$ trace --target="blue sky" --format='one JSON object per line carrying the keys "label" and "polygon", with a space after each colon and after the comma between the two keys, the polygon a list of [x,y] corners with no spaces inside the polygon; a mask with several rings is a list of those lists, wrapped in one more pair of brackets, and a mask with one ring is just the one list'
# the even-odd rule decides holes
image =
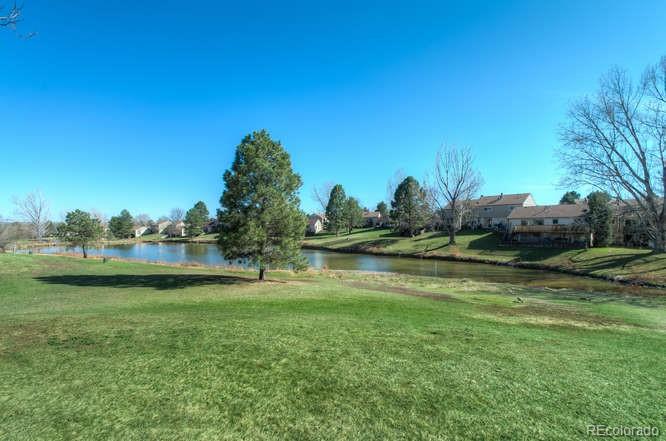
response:
{"label": "blue sky", "polygon": [[553,153],[569,101],[596,89],[600,74],[619,64],[636,76],[666,53],[666,9],[663,2],[578,1],[474,2],[194,2],[157,1],[127,2],[25,0],[22,32],[37,31],[38,36],[26,41],[5,30],[0,32],[0,216],[13,216],[12,197],[38,188],[49,198],[54,219],[74,208],[97,209],[111,216],[124,208],[157,217],[176,207],[188,208],[201,198],[214,212],[223,188],[222,177],[243,134],[264,127],[290,151],[295,169],[303,177],[302,206],[307,212],[316,209],[309,188],[327,181],[338,182],[369,207],[386,197],[386,182],[399,168],[419,179],[431,168],[436,151],[443,142],[471,146],[485,180],[482,194],[532,192],[539,204],[556,203],[563,191],[557,185],[559,173]]}

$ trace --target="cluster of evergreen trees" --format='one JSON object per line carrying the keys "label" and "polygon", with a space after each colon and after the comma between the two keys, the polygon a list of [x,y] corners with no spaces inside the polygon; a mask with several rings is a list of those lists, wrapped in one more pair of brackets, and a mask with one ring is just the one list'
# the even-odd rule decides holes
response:
{"label": "cluster of evergreen trees", "polygon": [[338,184],[332,188],[326,209],[326,228],[330,231],[337,235],[342,231],[352,232],[354,228],[359,227],[363,225],[363,210],[357,198],[351,197],[347,197],[342,185]]}

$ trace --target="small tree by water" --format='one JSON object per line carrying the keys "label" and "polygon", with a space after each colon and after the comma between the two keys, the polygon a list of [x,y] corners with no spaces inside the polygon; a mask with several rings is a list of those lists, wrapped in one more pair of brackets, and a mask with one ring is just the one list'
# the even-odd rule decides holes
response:
{"label": "small tree by water", "polygon": [[64,223],[59,225],[57,232],[57,237],[73,246],[81,246],[83,257],[87,259],[87,248],[89,244],[97,241],[101,238],[103,231],[99,220],[93,217],[88,213],[78,209],[67,214]]}

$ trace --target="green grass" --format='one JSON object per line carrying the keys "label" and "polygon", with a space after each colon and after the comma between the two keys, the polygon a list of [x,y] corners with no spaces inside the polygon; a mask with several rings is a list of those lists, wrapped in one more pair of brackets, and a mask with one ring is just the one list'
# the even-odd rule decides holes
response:
{"label": "green grass", "polygon": [[384,253],[420,256],[456,256],[490,260],[500,262],[527,262],[577,270],[596,275],[617,276],[625,278],[666,284],[666,253],[655,253],[650,250],[614,247],[583,249],[563,249],[515,246],[511,247],[501,246],[499,234],[491,232],[462,232],[457,235],[457,246],[448,246],[448,236],[440,232],[430,232],[411,238],[401,236],[388,229],[360,229],[349,235],[336,236],[328,233],[307,237],[303,244],[335,250],[341,250],[364,253]]}
{"label": "green grass", "polygon": [[587,294],[472,282],[407,276],[349,273],[270,273],[267,284],[254,281],[255,274],[50,256],[0,255],[0,440],[114,439],[120,440],[239,439],[385,440],[390,439],[568,440],[585,438],[586,424],[629,425],[657,425],[664,432],[666,400],[666,304],[664,297]]}

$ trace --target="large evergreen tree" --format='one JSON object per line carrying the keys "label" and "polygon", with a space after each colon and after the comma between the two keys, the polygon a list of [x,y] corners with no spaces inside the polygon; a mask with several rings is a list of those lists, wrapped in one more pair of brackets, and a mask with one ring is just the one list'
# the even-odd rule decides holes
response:
{"label": "large evergreen tree", "polygon": [[326,210],[326,225],[328,230],[338,235],[340,231],[346,227],[345,214],[345,209],[347,198],[342,185],[338,184],[332,188]]}
{"label": "large evergreen tree", "polygon": [[279,142],[272,140],[268,132],[263,130],[246,136],[238,145],[232,167],[224,173],[225,189],[221,197],[219,245],[227,259],[245,258],[259,267],[259,279],[264,280],[266,270],[272,265],[286,266],[290,265],[295,269],[300,269],[305,266],[305,261],[300,252],[300,243],[305,234],[306,218],[299,208],[300,201],[297,193],[302,184],[300,176],[293,171],[289,154],[284,149]]}
{"label": "large evergreen tree", "polygon": [[586,220],[590,226],[593,236],[593,242],[595,247],[603,247],[608,245],[611,241],[611,221],[612,213],[610,205],[610,197],[606,192],[596,191],[589,194],[587,198],[588,204],[588,211],[586,215]]}
{"label": "large evergreen tree", "polygon": [[387,205],[384,201],[380,201],[377,205],[376,207],[376,211],[377,211],[381,214],[382,222],[387,222],[388,220],[389,214],[389,210]]}
{"label": "large evergreen tree", "polygon": [[204,225],[209,219],[209,212],[206,205],[203,201],[199,201],[185,214],[186,234],[189,236],[197,236],[202,234]]}
{"label": "large evergreen tree", "polygon": [[362,226],[363,222],[363,209],[360,204],[357,198],[349,197],[345,203],[344,215],[345,221],[345,226],[349,234],[352,234],[353,228],[357,227]]}
{"label": "large evergreen tree", "polygon": [[577,203],[578,200],[580,200],[581,196],[577,191],[566,191],[560,200],[560,204],[573,204]]}
{"label": "large evergreen tree", "polygon": [[427,202],[426,193],[415,178],[408,176],[397,187],[394,194],[394,198],[392,202],[391,218],[396,222],[396,226],[399,232],[403,235],[413,235],[426,225],[430,212]]}
{"label": "large evergreen tree", "polygon": [[102,236],[103,230],[99,220],[93,217],[88,213],[77,209],[77,210],[67,213],[64,223],[58,225],[57,234],[59,238],[73,246],[81,246],[83,257],[87,259],[87,247],[89,244],[99,240]]}
{"label": "large evergreen tree", "polygon": [[113,216],[109,221],[108,226],[114,237],[119,238],[131,238],[134,234],[134,220],[130,213],[125,209],[123,209],[118,216]]}

